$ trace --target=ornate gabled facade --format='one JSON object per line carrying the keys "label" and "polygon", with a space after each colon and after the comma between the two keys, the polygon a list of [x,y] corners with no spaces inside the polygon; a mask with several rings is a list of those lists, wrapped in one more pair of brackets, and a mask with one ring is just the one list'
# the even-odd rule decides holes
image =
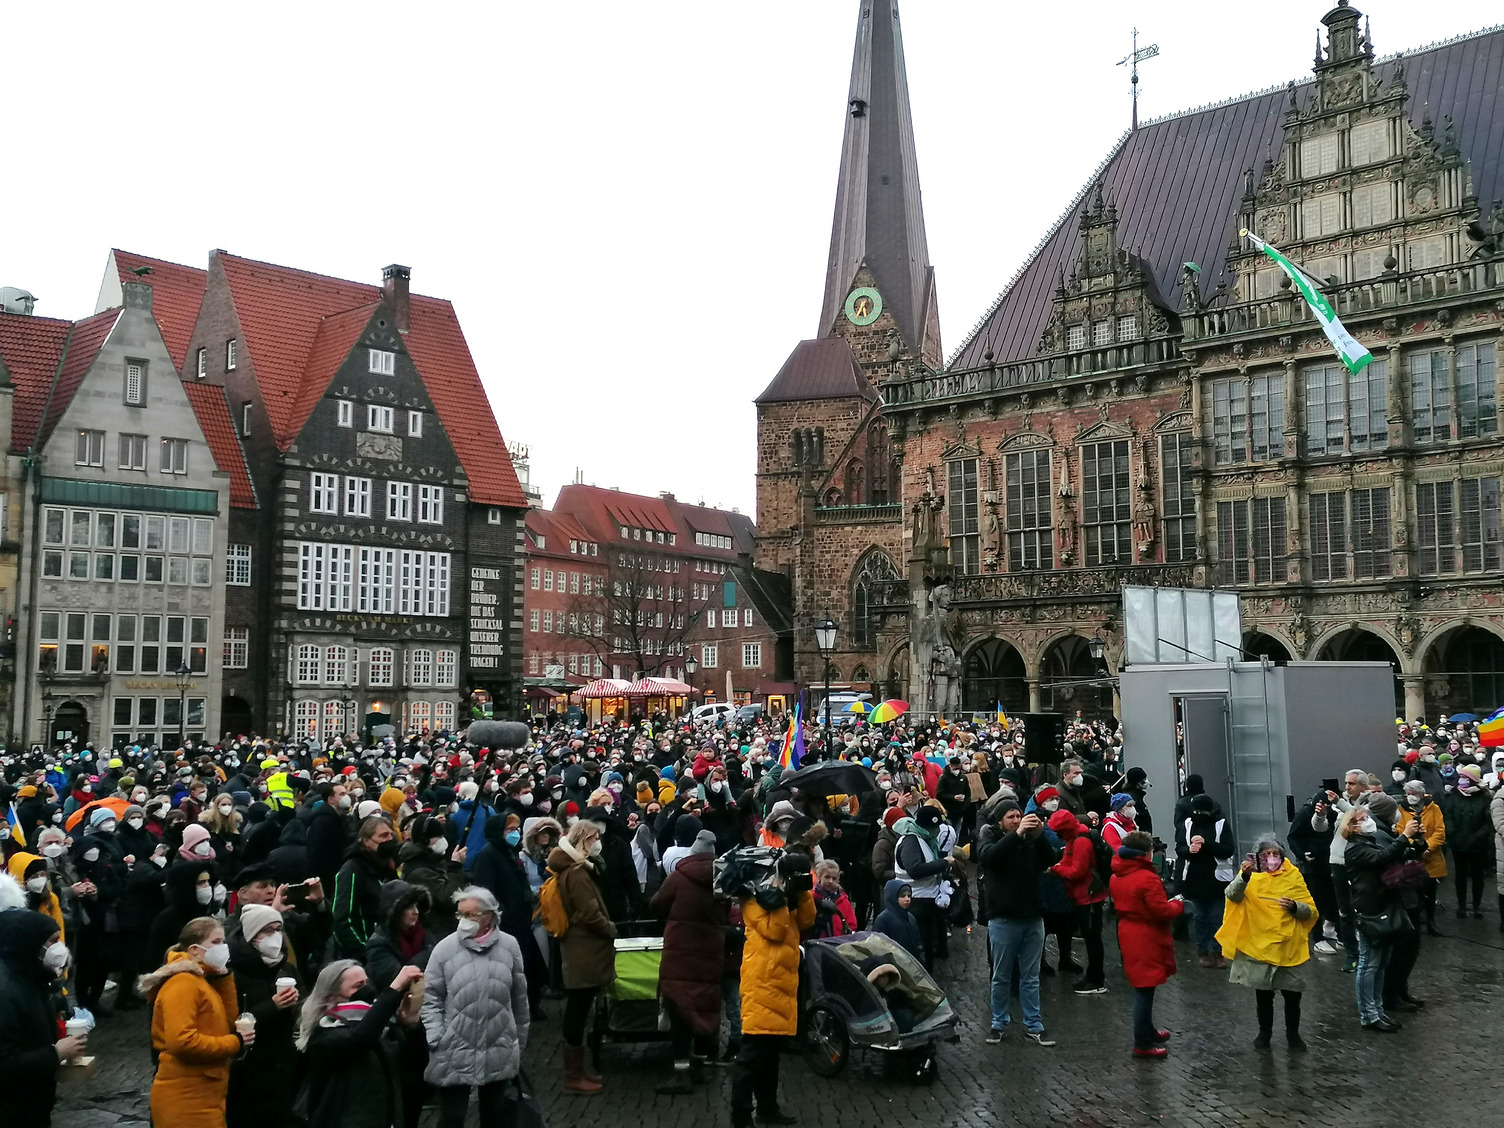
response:
{"label": "ornate gabled facade", "polygon": [[[1121,657],[1119,591],[1125,583],[1232,588],[1243,594],[1244,650],[1285,659],[1381,659],[1396,668],[1396,705],[1408,716],[1493,707],[1504,698],[1504,529],[1497,354],[1504,322],[1504,177],[1504,92],[1474,77],[1495,72],[1504,56],[1504,31],[1489,31],[1378,62],[1363,17],[1344,0],[1324,16],[1325,34],[1310,80],[1140,126],[1126,135],[944,369],[902,355],[871,367],[900,474],[901,527],[872,538],[907,574],[874,587],[860,547],[821,536],[825,479],[811,473],[796,539],[813,540],[815,567],[795,576],[799,608],[862,620],[879,668],[918,708],[1111,710],[1110,695],[1057,684],[1092,675],[1087,642],[1100,633],[1113,670]],[[1256,232],[1311,274],[1374,361],[1356,375],[1343,367],[1298,293],[1239,233]],[[817,660],[799,668],[800,681],[819,680]]]}

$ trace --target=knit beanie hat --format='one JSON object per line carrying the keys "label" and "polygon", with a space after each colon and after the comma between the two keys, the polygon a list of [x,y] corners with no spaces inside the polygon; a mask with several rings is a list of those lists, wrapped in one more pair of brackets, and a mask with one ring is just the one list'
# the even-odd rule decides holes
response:
{"label": "knit beanie hat", "polygon": [[887,809],[883,817],[884,824],[888,829],[892,829],[896,822],[905,817],[907,812],[900,806],[896,805]]}
{"label": "knit beanie hat", "polygon": [[692,846],[702,829],[702,822],[695,815],[682,815],[674,822],[674,840],[676,845],[683,847]]}
{"label": "knit beanie hat", "polygon": [[698,833],[690,849],[691,854],[705,854],[714,855],[716,851],[716,842],[715,835],[711,831],[702,829]]}
{"label": "knit beanie hat", "polygon": [[1394,798],[1382,792],[1377,792],[1367,795],[1367,806],[1374,815],[1376,820],[1386,825],[1392,825],[1395,816],[1398,809],[1398,805]]}
{"label": "knit beanie hat", "polygon": [[638,783],[635,794],[637,802],[644,804],[652,801],[654,797],[653,789],[650,783],[644,780]]}
{"label": "knit beanie hat", "polygon": [[1475,764],[1467,764],[1458,769],[1458,776],[1468,776],[1476,783],[1482,783],[1482,773],[1480,767]]}
{"label": "knit beanie hat", "polygon": [[202,856],[196,853],[194,849],[198,844],[210,840],[210,831],[200,823],[191,823],[185,826],[182,836],[182,844],[178,852],[184,859],[203,860]]}
{"label": "knit beanie hat", "polygon": [[253,943],[256,935],[270,924],[280,922],[281,914],[269,906],[260,904],[250,904],[240,907],[239,914],[241,919],[242,933],[248,943]]}
{"label": "knit beanie hat", "polygon": [[1049,829],[1062,836],[1069,834],[1074,835],[1079,833],[1081,829],[1080,824],[1072,812],[1062,809],[1053,813],[1048,820]]}
{"label": "knit beanie hat", "polygon": [[1119,812],[1126,806],[1135,802],[1134,797],[1130,794],[1125,792],[1121,792],[1113,795],[1110,803],[1110,807],[1113,812]]}
{"label": "knit beanie hat", "polygon": [[100,826],[106,822],[114,822],[118,821],[115,812],[109,808],[105,807],[98,807],[90,813],[89,820],[89,825],[91,828]]}

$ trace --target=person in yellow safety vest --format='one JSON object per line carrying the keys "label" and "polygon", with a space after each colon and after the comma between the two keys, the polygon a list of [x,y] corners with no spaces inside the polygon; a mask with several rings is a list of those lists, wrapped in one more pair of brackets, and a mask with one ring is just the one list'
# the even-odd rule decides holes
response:
{"label": "person in yellow safety vest", "polygon": [[283,770],[274,773],[267,777],[268,799],[271,804],[287,808],[295,808],[296,802],[294,793],[288,781],[289,777],[287,771]]}

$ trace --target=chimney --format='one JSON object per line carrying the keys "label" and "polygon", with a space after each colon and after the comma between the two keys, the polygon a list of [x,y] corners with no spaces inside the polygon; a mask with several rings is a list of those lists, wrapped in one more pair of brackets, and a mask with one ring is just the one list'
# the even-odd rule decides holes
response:
{"label": "chimney", "polygon": [[384,268],[382,273],[383,283],[383,295],[390,307],[395,326],[399,333],[408,334],[410,327],[410,267],[394,264]]}

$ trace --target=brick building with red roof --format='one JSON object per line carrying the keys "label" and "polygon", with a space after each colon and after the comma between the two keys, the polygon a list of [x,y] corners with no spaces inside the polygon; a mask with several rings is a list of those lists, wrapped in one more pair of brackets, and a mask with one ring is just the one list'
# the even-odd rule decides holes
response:
{"label": "brick building with red roof", "polygon": [[[751,519],[737,512],[684,504],[667,492],[655,497],[573,483],[562,488],[551,510],[537,508],[527,513],[525,546],[524,655],[535,708],[564,703],[553,695],[602,676],[633,680],[644,675],[688,681],[704,699],[781,704],[791,692],[792,650],[778,609],[766,606],[766,586],[749,576],[755,533]],[[689,676],[686,661],[692,655],[699,670]]]}
{"label": "brick building with red roof", "polygon": [[226,568],[223,731],[328,737],[386,721],[401,730],[453,728],[466,718],[476,690],[495,701],[499,715],[518,710],[521,698],[520,584],[516,559],[526,501],[453,307],[449,301],[410,293],[407,267],[388,267],[379,285],[339,279],[214,251],[205,270],[114,249],[100,290],[103,303],[130,280],[153,286],[163,335],[215,457],[230,477],[230,530]]}

